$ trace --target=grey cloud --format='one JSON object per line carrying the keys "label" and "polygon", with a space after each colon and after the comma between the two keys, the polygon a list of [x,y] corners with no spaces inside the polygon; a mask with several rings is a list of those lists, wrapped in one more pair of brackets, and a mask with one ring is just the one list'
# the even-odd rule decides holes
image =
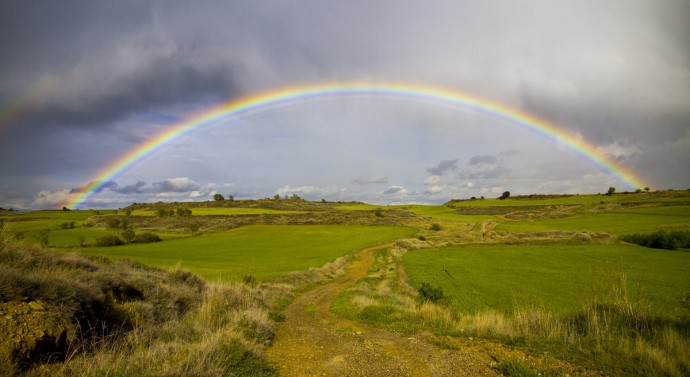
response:
{"label": "grey cloud", "polygon": [[437,166],[426,169],[431,174],[440,176],[449,171],[458,170],[458,159],[453,160],[444,160],[440,162]]}
{"label": "grey cloud", "polygon": [[384,184],[388,183],[388,178],[385,176],[360,176],[353,181],[353,183],[361,185],[376,184]]}
{"label": "grey cloud", "polygon": [[497,162],[497,158],[496,156],[488,155],[478,155],[470,158],[469,163],[472,166],[480,164],[493,164]]}
{"label": "grey cloud", "polygon": [[140,181],[136,182],[136,183],[119,188],[117,186],[111,189],[114,191],[123,194],[132,194],[136,193],[137,194],[144,193],[147,191],[142,189],[146,186],[146,182],[142,181]]}
{"label": "grey cloud", "polygon": [[199,185],[190,179],[185,177],[180,178],[167,179],[159,182],[152,183],[153,192],[158,193],[179,193],[195,191],[202,189]]}
{"label": "grey cloud", "polygon": [[[110,189],[114,191],[118,186],[116,182],[112,181],[107,181],[102,184],[95,190],[94,191],[95,193],[99,193],[106,189]],[[93,184],[95,182],[91,182],[86,185],[82,187],[74,188],[72,188],[69,192],[70,194],[81,193],[85,192],[89,186]]]}
{"label": "grey cloud", "polygon": [[383,195],[389,195],[404,192],[406,191],[404,187],[400,186],[390,186],[390,187],[382,192]]}

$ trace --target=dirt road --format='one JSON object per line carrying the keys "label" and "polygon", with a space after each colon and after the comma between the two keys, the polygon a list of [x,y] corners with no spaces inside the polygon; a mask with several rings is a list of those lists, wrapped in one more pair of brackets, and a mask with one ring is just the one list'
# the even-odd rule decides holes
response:
{"label": "dirt road", "polygon": [[299,296],[286,310],[286,320],[279,328],[275,342],[266,354],[269,361],[278,368],[281,375],[288,376],[493,376],[498,375],[492,367],[496,361],[487,350],[488,344],[480,342],[459,345],[458,350],[441,349],[428,342],[434,337],[428,333],[407,337],[335,316],[329,310],[329,306],[340,292],[352,286],[359,279],[366,276],[368,270],[375,260],[376,251],[389,245],[361,250],[357,259],[348,268],[346,274],[328,283],[317,287]]}

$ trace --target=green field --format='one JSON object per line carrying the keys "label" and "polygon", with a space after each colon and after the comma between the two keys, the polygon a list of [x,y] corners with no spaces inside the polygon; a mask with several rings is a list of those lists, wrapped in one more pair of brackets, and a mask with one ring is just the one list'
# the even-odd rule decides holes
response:
{"label": "green field", "polygon": [[508,221],[501,224],[497,229],[498,231],[519,232],[560,231],[584,231],[607,232],[614,234],[621,234],[641,232],[646,232],[650,233],[657,229],[670,228],[690,228],[690,206],[667,206],[663,207],[648,207],[618,210],[599,213],[585,214],[562,218],[548,219],[540,219],[529,221]]}
{"label": "green field", "polygon": [[[49,246],[79,246],[83,237],[86,243],[94,243],[96,238],[108,234],[117,234],[117,232],[106,230],[84,227],[87,219],[97,214],[105,215],[109,214],[113,214],[117,211],[111,210],[86,210],[72,211],[50,210],[42,210],[33,212],[19,213],[12,215],[0,216],[0,219],[5,220],[5,225],[12,233],[19,233],[28,241],[38,241],[38,234],[42,231],[48,231]],[[75,228],[69,229],[62,229],[63,224],[73,222]]]}
{"label": "green field", "polygon": [[407,253],[403,259],[413,285],[419,287],[423,281],[441,287],[450,300],[453,307],[462,312],[476,312],[490,310],[511,314],[516,307],[527,307],[534,306],[556,312],[574,312],[593,300],[607,300],[614,292],[614,287],[625,288],[630,298],[636,302],[648,303],[653,310],[674,315],[680,310],[679,297],[690,290],[690,252],[650,249],[631,245],[617,244],[612,245],[543,245],[538,246],[476,245],[426,250],[418,250]]}
{"label": "green field", "polygon": [[495,216],[487,215],[464,215],[457,213],[456,209],[443,205],[436,206],[422,205],[414,205],[410,206],[407,206],[406,209],[420,216],[424,216],[446,221],[461,222],[477,222],[487,220],[492,218]]}
{"label": "green field", "polygon": [[417,229],[406,227],[379,226],[272,226],[255,225],[243,227],[229,231],[150,244],[133,244],[116,247],[84,248],[83,253],[104,256],[115,259],[130,258],[153,266],[172,267],[178,264],[208,279],[215,280],[236,280],[247,274],[251,274],[258,279],[266,279],[293,271],[297,271],[320,266],[339,257],[370,245],[413,235]]}

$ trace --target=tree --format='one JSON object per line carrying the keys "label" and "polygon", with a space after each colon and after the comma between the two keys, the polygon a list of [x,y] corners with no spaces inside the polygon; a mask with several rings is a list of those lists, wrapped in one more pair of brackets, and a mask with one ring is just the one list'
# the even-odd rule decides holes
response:
{"label": "tree", "polygon": [[218,193],[216,193],[213,197],[214,201],[221,201],[225,200],[224,196],[222,194]]}
{"label": "tree", "polygon": [[644,190],[645,192],[649,192],[650,190],[650,188],[649,187],[645,187]]}
{"label": "tree", "polygon": [[502,200],[504,200],[508,198],[509,196],[510,198],[510,192],[508,191],[504,191],[506,192],[503,192],[501,196],[497,199]]}
{"label": "tree", "polygon": [[232,201],[234,201],[234,196],[232,195],[228,195],[227,200]]}
{"label": "tree", "polygon": [[612,196],[615,192],[616,191],[615,187],[609,187],[609,188],[606,194],[608,196]]}

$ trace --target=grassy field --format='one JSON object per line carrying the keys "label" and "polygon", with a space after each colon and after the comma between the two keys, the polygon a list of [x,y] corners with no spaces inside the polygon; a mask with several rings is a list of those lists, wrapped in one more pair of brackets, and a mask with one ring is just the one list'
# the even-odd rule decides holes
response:
{"label": "grassy field", "polygon": [[420,205],[413,205],[411,206],[407,206],[407,210],[421,216],[429,217],[440,220],[459,222],[477,222],[487,220],[494,217],[490,215],[464,215],[457,213],[456,209],[443,205],[436,206]]}
{"label": "grassy field", "polygon": [[560,313],[575,312],[594,299],[607,299],[613,286],[624,289],[631,300],[648,304],[653,311],[674,315],[681,310],[679,300],[682,292],[690,291],[690,253],[686,252],[651,249],[631,245],[618,244],[614,245],[541,245],[537,246],[477,245],[427,250],[418,250],[407,253],[403,259],[412,283],[418,287],[424,282],[441,287],[455,309],[464,312],[475,312],[491,310],[512,315],[515,308],[533,306]]}
{"label": "grassy field", "polygon": [[293,271],[297,271],[320,266],[328,262],[366,246],[413,235],[417,229],[407,227],[369,226],[264,226],[259,225],[244,227],[225,232],[215,233],[151,244],[134,244],[116,247],[84,248],[83,253],[102,255],[115,259],[130,258],[146,264],[162,267],[171,267],[178,264],[210,280],[235,280],[251,273],[256,279],[266,279]]}
{"label": "grassy field", "polygon": [[497,229],[498,231],[519,232],[560,231],[584,231],[607,232],[614,234],[623,234],[639,232],[652,232],[657,229],[674,228],[690,228],[690,206],[664,206],[666,207],[637,208],[616,210],[599,213],[584,214],[561,218],[550,218],[525,221],[508,221],[501,224]]}
{"label": "grassy field", "polygon": [[[107,230],[85,227],[89,218],[97,214],[106,215],[117,212],[113,210],[86,210],[72,211],[50,210],[37,211],[3,216],[0,217],[5,223],[8,229],[12,232],[21,234],[25,240],[38,242],[40,232],[44,231],[48,231],[48,245],[56,247],[71,247],[78,246],[82,243],[94,243],[96,238],[108,234],[117,234],[117,232]],[[74,228],[63,229],[64,225]]]}

